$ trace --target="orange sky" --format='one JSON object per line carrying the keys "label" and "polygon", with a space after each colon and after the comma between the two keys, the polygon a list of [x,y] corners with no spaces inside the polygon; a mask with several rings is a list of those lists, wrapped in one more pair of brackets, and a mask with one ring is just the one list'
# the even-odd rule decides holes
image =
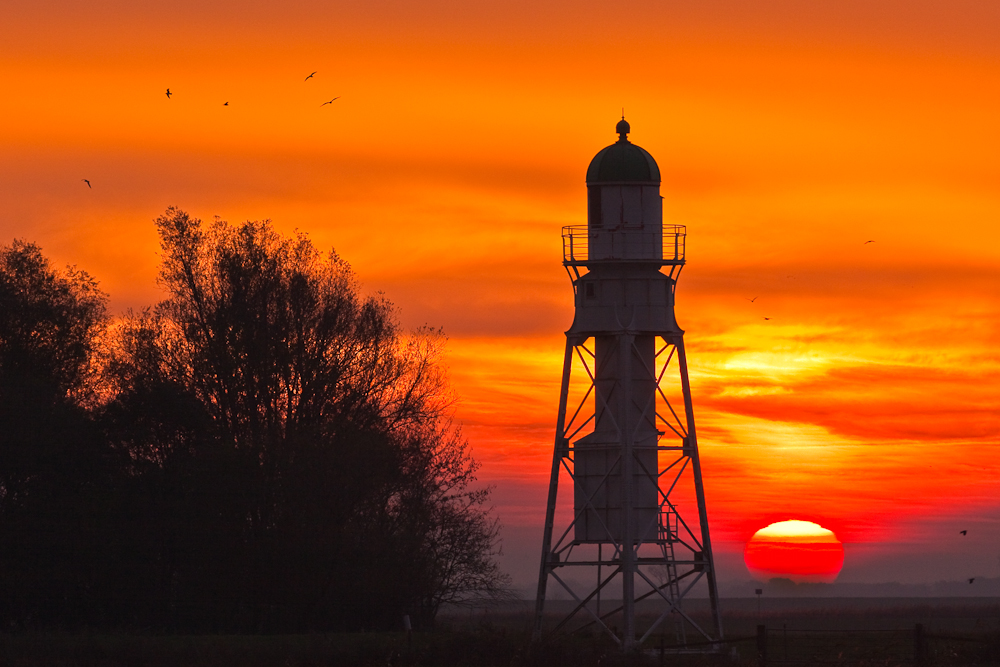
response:
{"label": "orange sky", "polygon": [[442,325],[450,336],[448,362],[462,420],[506,527],[505,563],[526,589],[535,575],[563,340],[572,316],[571,290],[560,262],[560,226],[585,222],[584,170],[593,154],[616,138],[612,130],[623,105],[633,129],[631,139],[654,154],[662,171],[665,221],[688,225],[688,264],[681,277],[676,310],[687,337],[711,521],[724,579],[743,579],[742,545],[759,527],[787,518],[813,520],[835,531],[847,550],[842,580],[917,581],[1000,575],[1000,238],[1000,7],[992,2],[929,1],[737,2],[492,2],[94,2],[5,0],[0,9],[0,240],[33,239],[58,263],[75,263],[99,277],[117,311],[156,301],[157,244],[151,220],[172,204],[203,218],[271,218],[284,230],[301,229],[351,261],[368,290],[383,290],[398,304],[404,323]]}

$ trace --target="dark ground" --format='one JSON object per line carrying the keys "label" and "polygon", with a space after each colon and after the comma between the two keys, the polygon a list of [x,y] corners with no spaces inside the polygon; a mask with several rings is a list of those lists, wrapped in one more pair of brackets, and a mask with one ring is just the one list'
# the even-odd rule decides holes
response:
{"label": "dark ground", "polygon": [[[512,602],[485,608],[445,610],[433,632],[328,634],[269,636],[224,635],[174,636],[131,634],[108,635],[84,634],[63,635],[23,633],[0,635],[0,667],[112,667],[230,667],[289,667],[329,665],[348,667],[619,667],[657,667],[661,665],[759,665],[757,625],[767,627],[767,664],[772,665],[914,665],[916,624],[924,628],[924,665],[1000,665],[1000,598],[771,598],[761,600],[759,615],[757,599],[724,599],[721,604],[725,637],[734,641],[715,654],[679,654],[669,649],[681,636],[672,619],[651,639],[644,654],[626,659],[618,654],[613,644],[589,628],[569,637],[551,638],[537,646],[529,643],[533,602]],[[684,608],[697,623],[709,620],[707,604],[692,600]],[[573,608],[567,601],[548,602],[547,627],[555,626],[556,616]],[[646,626],[652,619],[648,609],[638,609]],[[688,642],[695,640],[694,633],[687,631]]]}

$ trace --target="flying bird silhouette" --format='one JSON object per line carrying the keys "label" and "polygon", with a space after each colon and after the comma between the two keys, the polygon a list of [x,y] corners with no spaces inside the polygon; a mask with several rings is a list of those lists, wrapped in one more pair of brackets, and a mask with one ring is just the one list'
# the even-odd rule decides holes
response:
{"label": "flying bird silhouette", "polygon": [[307,81],[315,75],[318,72],[314,71],[304,79]]}
{"label": "flying bird silhouette", "polygon": [[967,535],[967,530],[963,530],[959,531],[963,536],[966,535]]}
{"label": "flying bird silhouette", "polygon": [[760,297],[755,297],[752,299],[747,298],[745,299],[751,302],[751,303],[755,302],[756,299]]}
{"label": "flying bird silhouette", "polygon": [[325,102],[322,105],[321,103],[321,107],[326,105],[328,104],[332,104],[332,102],[340,98],[339,97],[339,96],[334,98],[329,101]]}
{"label": "flying bird silhouette", "polygon": [[971,584],[974,582],[975,578],[973,577],[968,579],[970,585]]}
{"label": "flying bird silhouette", "polygon": [[765,320],[770,320],[773,318],[767,317],[762,318]]}
{"label": "flying bird silhouette", "polygon": [[864,241],[863,245],[867,244],[872,243],[875,241],[873,240],[869,240],[865,242]]}
{"label": "flying bird silhouette", "polygon": [[172,94],[169,88],[167,88],[166,91],[166,95],[168,98],[168,99],[170,98]]}
{"label": "flying bird silhouette", "polygon": [[80,179],[88,185],[88,188],[92,188],[90,181],[87,179]]}
{"label": "flying bird silhouette", "polygon": [[224,103],[223,106],[227,106],[229,105],[228,101]]}

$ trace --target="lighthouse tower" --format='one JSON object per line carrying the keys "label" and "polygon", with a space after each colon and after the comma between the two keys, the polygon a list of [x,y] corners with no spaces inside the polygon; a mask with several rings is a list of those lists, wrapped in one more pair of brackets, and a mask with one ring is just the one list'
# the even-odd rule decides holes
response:
{"label": "lighthouse tower", "polygon": [[[600,628],[627,650],[635,649],[650,637],[668,633],[671,643],[700,643],[723,638],[683,336],[673,314],[677,278],[685,262],[685,226],[663,224],[659,169],[651,154],[628,140],[630,126],[623,118],[617,125],[618,141],[597,153],[587,170],[588,225],[563,228],[564,265],[572,281],[576,312],[566,342],[540,567],[534,633]],[[546,593],[551,583],[574,602],[567,614],[545,614]],[[684,600],[707,593],[709,620],[699,613],[697,622],[684,606]],[[637,628],[637,602],[643,618],[652,620]],[[552,615],[562,620],[548,629],[544,620]]]}

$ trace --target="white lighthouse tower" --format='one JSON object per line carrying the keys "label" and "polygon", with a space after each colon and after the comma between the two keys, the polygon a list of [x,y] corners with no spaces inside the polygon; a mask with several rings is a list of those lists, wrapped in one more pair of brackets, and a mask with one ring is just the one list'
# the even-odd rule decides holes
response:
{"label": "white lighthouse tower", "polygon": [[[676,643],[702,643],[722,639],[716,583],[682,331],[674,318],[674,298],[677,278],[685,262],[685,227],[663,224],[659,169],[651,154],[627,140],[631,128],[624,118],[615,127],[620,139],[595,155],[587,171],[588,225],[563,228],[564,262],[574,288],[575,317],[567,335],[542,550],[534,631],[536,639],[543,636],[547,587],[552,581],[575,602],[550,632],[598,627],[607,632],[625,650],[633,650],[656,633],[670,632]],[[684,599],[708,594],[707,616],[684,609]],[[559,494],[560,478],[572,484],[572,509],[568,493]],[[637,602],[648,622],[637,628]]]}

